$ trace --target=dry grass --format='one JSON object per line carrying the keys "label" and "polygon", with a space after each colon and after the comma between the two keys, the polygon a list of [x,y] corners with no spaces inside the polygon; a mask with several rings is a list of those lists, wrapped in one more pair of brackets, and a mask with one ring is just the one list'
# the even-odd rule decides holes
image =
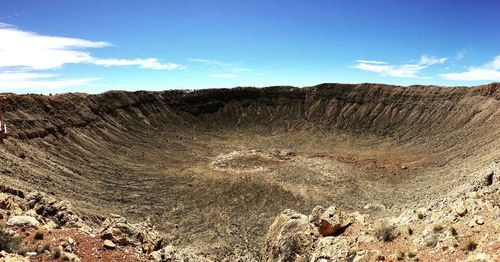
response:
{"label": "dry grass", "polygon": [[3,226],[0,226],[0,250],[5,250],[6,252],[13,253],[17,252],[20,249],[21,245],[21,239],[18,237],[8,232],[7,231]]}

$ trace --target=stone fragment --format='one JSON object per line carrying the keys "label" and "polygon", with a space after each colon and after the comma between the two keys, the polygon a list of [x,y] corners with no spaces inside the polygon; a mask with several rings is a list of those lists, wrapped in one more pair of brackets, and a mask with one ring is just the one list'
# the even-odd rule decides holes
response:
{"label": "stone fragment", "polygon": [[27,226],[31,227],[38,228],[40,225],[39,221],[35,218],[30,216],[13,216],[7,221],[7,225],[14,226]]}
{"label": "stone fragment", "polygon": [[105,241],[104,239],[103,246],[104,248],[109,249],[114,249],[116,248],[116,244],[111,241],[112,240],[107,239]]}

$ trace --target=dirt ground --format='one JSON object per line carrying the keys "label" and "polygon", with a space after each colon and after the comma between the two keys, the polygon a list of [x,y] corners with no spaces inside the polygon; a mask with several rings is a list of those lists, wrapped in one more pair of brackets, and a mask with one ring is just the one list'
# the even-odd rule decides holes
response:
{"label": "dirt ground", "polygon": [[396,213],[405,208],[414,207],[445,194],[461,183],[469,174],[490,162],[500,160],[500,96],[498,83],[474,88],[398,87],[374,85],[326,85],[303,89],[289,88],[206,90],[194,92],[112,92],[99,95],[71,94],[52,96],[9,96],[2,109],[13,136],[0,145],[0,180],[20,188],[40,190],[70,200],[89,222],[99,223],[108,213],[118,213],[136,222],[150,217],[173,245],[192,246],[219,259],[249,253],[256,257],[266,231],[276,215],[287,207],[307,214],[317,205],[335,205],[347,211],[360,211],[377,216]]}

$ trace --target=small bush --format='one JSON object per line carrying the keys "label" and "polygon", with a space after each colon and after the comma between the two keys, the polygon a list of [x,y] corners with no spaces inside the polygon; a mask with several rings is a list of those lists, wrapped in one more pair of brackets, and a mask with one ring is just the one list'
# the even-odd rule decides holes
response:
{"label": "small bush", "polygon": [[55,259],[59,259],[61,256],[61,251],[62,250],[58,249],[54,252],[53,257]]}
{"label": "small bush", "polygon": [[440,225],[434,225],[433,230],[434,233],[439,233],[443,231],[444,227]]}
{"label": "small bush", "polygon": [[465,245],[465,249],[468,251],[473,251],[477,248],[478,244],[476,241],[469,239],[466,243]]}
{"label": "small bush", "polygon": [[418,255],[414,252],[410,252],[412,251],[408,252],[408,256],[409,258],[413,258],[417,256]]}
{"label": "small bush", "polygon": [[437,246],[438,242],[437,236],[436,238],[434,235],[434,237],[427,241],[426,244],[427,247],[431,247],[433,248]]}
{"label": "small bush", "polygon": [[414,233],[412,228],[410,227],[407,228],[408,235],[413,235],[413,233]]}
{"label": "small bush", "polygon": [[453,227],[451,227],[450,230],[451,235],[453,236],[457,236],[457,234],[458,234],[456,229]]}
{"label": "small bush", "polygon": [[34,239],[39,240],[43,240],[44,238],[44,232],[40,231],[37,231],[35,234]]}
{"label": "small bush", "polygon": [[395,227],[393,226],[382,225],[376,232],[375,235],[377,239],[382,240],[385,242],[389,242],[393,241],[396,238]]}
{"label": "small bush", "polygon": [[13,253],[17,252],[20,248],[21,244],[21,239],[18,237],[14,235],[9,233],[4,227],[0,226],[0,250],[4,250],[9,253]]}

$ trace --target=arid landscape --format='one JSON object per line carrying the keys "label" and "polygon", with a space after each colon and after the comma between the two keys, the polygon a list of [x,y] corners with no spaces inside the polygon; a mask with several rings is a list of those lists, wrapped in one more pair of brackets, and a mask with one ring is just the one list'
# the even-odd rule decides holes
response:
{"label": "arid landscape", "polygon": [[[36,190],[51,198],[69,201],[74,212],[86,226],[78,241],[89,241],[100,248],[102,239],[93,229],[100,228],[112,218],[120,216],[132,223],[148,222],[155,228],[163,244],[141,252],[134,260],[152,259],[149,254],[166,246],[181,248],[194,258],[165,259],[160,261],[198,261],[202,259],[217,261],[366,261],[386,260],[457,261],[480,258],[472,261],[498,261],[500,249],[500,198],[500,84],[494,83],[475,87],[395,86],[376,84],[324,84],[305,88],[287,87],[212,89],[190,91],[134,92],[113,91],[95,95],[72,93],[56,95],[8,95],[1,107],[11,136],[0,145],[0,186],[5,202],[9,195],[30,206],[29,193]],[[314,224],[315,206],[334,207],[350,221],[342,233],[336,229],[329,233],[304,228],[302,222]],[[393,239],[379,239],[380,223],[387,223],[398,232]],[[322,245],[341,245],[345,246],[318,256]],[[449,208],[460,204],[470,211],[450,218],[456,210]],[[55,215],[37,211],[43,225]],[[11,217],[6,204],[1,205],[4,223]],[[454,226],[456,233],[445,237],[437,234]],[[428,244],[426,231],[430,227],[436,243]],[[51,255],[30,257],[33,261],[50,261]],[[69,224],[53,232],[66,236],[69,231],[57,231],[76,227]],[[119,261],[103,255],[85,260]],[[85,249],[82,245],[75,254],[85,258]],[[461,248],[474,238],[476,246]],[[31,209],[20,204],[19,214]],[[117,244],[117,251],[124,252],[126,245]],[[29,242],[35,232],[28,230]],[[479,216],[481,221],[469,227]],[[363,241],[360,236],[372,236]]]}

